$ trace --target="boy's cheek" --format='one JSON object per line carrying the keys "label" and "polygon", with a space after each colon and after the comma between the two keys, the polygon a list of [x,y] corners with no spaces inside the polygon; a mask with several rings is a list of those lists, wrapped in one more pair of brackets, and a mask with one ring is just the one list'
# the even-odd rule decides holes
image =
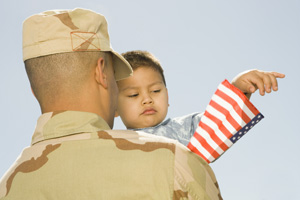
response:
{"label": "boy's cheek", "polygon": [[131,108],[132,107],[132,103],[130,101],[129,102],[127,98],[119,98],[118,101],[118,106],[117,110],[119,114],[126,112],[128,112]]}

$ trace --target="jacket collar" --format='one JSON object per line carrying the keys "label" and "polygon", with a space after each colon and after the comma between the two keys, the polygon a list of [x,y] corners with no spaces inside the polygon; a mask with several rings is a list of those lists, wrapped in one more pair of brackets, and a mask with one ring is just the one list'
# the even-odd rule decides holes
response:
{"label": "jacket collar", "polygon": [[31,145],[41,141],[65,136],[72,135],[85,132],[93,132],[103,130],[109,130],[111,129],[105,120],[98,115],[94,113],[75,111],[58,111],[54,112],[45,113],[39,117],[34,134],[33,133]]}

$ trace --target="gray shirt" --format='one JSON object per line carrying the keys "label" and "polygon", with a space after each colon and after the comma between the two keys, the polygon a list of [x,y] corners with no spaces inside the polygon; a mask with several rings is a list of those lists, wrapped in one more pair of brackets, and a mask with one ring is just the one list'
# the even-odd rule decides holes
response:
{"label": "gray shirt", "polygon": [[166,119],[166,120],[159,124],[153,127],[144,128],[138,129],[134,129],[132,130],[139,131],[140,131],[160,136],[164,136],[169,138],[174,139],[187,146],[191,138],[194,134],[197,127],[203,114],[204,113],[191,113],[193,114],[186,115],[181,117],[171,118]]}

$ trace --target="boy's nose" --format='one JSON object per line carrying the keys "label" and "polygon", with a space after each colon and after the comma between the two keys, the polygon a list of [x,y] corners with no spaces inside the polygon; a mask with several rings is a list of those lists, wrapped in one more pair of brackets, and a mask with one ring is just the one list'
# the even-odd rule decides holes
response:
{"label": "boy's nose", "polygon": [[142,102],[143,105],[148,104],[153,104],[153,100],[152,99],[149,95],[145,95]]}

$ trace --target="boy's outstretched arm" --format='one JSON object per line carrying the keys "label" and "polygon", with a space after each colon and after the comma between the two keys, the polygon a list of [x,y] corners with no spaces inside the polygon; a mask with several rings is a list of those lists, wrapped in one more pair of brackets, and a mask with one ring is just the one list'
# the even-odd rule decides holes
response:
{"label": "boy's outstretched arm", "polygon": [[266,93],[264,92],[270,93],[273,89],[273,91],[277,91],[278,89],[278,85],[277,78],[284,78],[285,76],[284,74],[276,72],[268,72],[255,69],[243,72],[238,75],[233,79],[231,83],[236,87],[239,89],[250,99],[251,94],[255,92],[259,88],[259,92],[262,96]]}

